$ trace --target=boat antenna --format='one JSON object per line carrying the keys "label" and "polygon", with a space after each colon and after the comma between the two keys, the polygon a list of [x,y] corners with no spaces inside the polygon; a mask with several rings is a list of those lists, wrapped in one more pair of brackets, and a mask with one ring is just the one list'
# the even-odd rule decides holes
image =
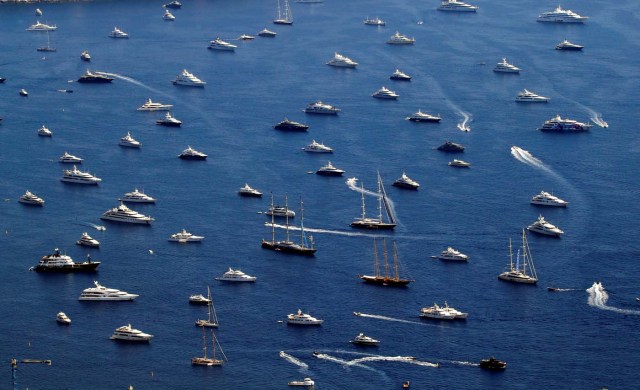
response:
{"label": "boat antenna", "polygon": [[288,199],[288,195],[285,195],[285,205],[286,225],[286,242],[288,242],[290,241],[289,234],[289,218]]}

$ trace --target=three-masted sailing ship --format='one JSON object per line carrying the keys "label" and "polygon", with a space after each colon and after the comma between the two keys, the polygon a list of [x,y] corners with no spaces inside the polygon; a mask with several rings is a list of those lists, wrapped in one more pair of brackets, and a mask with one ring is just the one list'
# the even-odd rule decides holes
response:
{"label": "three-masted sailing ship", "polygon": [[[300,244],[296,243],[290,240],[289,226],[288,199],[289,198],[285,197],[286,221],[286,239],[283,241],[275,241],[275,223],[273,213],[271,216],[272,235],[271,240],[267,240],[263,239],[261,244],[262,248],[288,253],[309,256],[314,256],[316,250],[313,246],[313,241],[312,237],[307,238],[304,229],[304,214],[303,203],[301,199],[301,203]],[[271,206],[273,210],[273,194],[272,196]]]}
{"label": "three-masted sailing ship", "polygon": [[278,10],[278,14],[277,18],[273,22],[274,24],[289,25],[293,25],[293,19],[291,9],[289,5],[289,0],[284,0],[284,7],[281,7],[280,0],[277,0]]}
{"label": "three-masted sailing ship", "polygon": [[[212,357],[207,357],[206,336],[205,332],[203,327],[203,357],[193,357],[191,361],[193,365],[208,366],[219,366],[223,365],[227,358],[222,349],[212,329],[211,333],[212,339]],[[223,359],[217,359],[217,354],[221,355]]]}
{"label": "three-masted sailing ship", "polygon": [[[406,278],[401,278],[399,275],[399,264],[395,240],[393,244],[393,271],[390,267],[386,246],[386,240],[383,240],[384,251],[383,254],[383,272],[381,273],[376,241],[374,238],[374,275],[359,275],[358,277],[367,283],[375,284],[385,286],[400,287],[405,286],[414,280]],[[389,272],[392,271],[393,275]]]}
{"label": "three-masted sailing ship", "polygon": [[[383,186],[381,177],[378,171],[378,218],[370,218],[366,217],[364,190],[363,186],[361,184],[362,204],[362,214],[360,218],[356,218],[350,225],[351,227],[363,229],[384,230],[391,230],[395,228],[396,224],[389,205],[389,201]],[[383,207],[387,218],[387,223],[383,219]]]}
{"label": "three-masted sailing ship", "polygon": [[511,239],[509,242],[509,249],[510,259],[509,270],[502,273],[498,276],[499,279],[510,282],[528,284],[537,284],[538,279],[529,247],[526,237],[526,233],[524,229],[522,229],[522,246],[517,253],[515,266],[514,267]]}

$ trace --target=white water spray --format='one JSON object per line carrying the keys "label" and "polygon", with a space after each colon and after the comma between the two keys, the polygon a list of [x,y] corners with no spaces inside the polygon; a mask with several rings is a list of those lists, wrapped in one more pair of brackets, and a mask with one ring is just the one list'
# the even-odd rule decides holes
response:
{"label": "white water spray", "polygon": [[569,187],[571,187],[565,179],[529,152],[517,146],[511,146],[511,152],[512,156],[521,162],[534,168],[542,170],[551,175],[561,182]]}
{"label": "white water spray", "polygon": [[[368,190],[358,186],[357,183],[358,179],[355,177],[349,178],[345,182],[350,189],[357,192],[370,196],[377,197],[375,198],[379,198],[382,196],[376,192]],[[386,199],[390,214],[392,219],[399,225],[399,221],[395,209],[395,204],[387,195]]]}
{"label": "white water spray", "polygon": [[164,96],[168,98],[172,98],[172,96],[166,93],[149,86],[145,84],[130,77],[125,76],[113,73],[101,72],[96,71],[95,73],[110,76],[142,87],[156,94]]}
{"label": "white water spray", "polygon": [[458,107],[451,103],[451,105],[455,108],[459,115],[463,117],[463,121],[457,124],[457,128],[461,131],[467,132],[471,131],[471,126],[470,128],[469,124],[472,120],[472,118],[471,114],[465,112],[459,109]]}
{"label": "white water spray", "polygon": [[591,121],[595,123],[597,125],[603,128],[607,128],[608,127],[608,123],[602,118],[602,114],[595,111],[585,106],[590,115],[590,117]]}
{"label": "white water spray", "polygon": [[589,294],[588,303],[590,306],[605,310],[616,312],[621,314],[636,315],[640,315],[640,311],[634,310],[622,309],[613,307],[606,305],[609,298],[608,294],[600,282],[595,282],[590,288],[586,290]]}
{"label": "white water spray", "polygon": [[308,365],[295,357],[283,351],[279,352],[280,357],[281,357],[290,363],[291,363],[303,369],[308,369]]}
{"label": "white water spray", "polygon": [[415,357],[405,356],[366,356],[368,357],[359,358],[351,360],[346,363],[348,365],[354,365],[367,362],[378,362],[382,361],[395,362],[400,362],[414,364],[429,367],[439,367],[439,364],[435,363],[426,362],[417,360]]}
{"label": "white water spray", "polygon": [[428,326],[423,322],[413,321],[401,319],[390,317],[379,315],[360,313],[355,314],[360,317],[364,317],[377,319],[396,322],[415,324],[424,326]]}
{"label": "white water spray", "polygon": [[101,231],[105,231],[107,227],[98,225],[92,223],[88,223],[85,225],[95,228],[97,230]]}

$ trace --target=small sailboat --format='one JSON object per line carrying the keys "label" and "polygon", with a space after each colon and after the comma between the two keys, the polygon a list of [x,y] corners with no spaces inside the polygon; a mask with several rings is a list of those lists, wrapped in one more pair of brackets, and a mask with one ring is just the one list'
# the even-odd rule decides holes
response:
{"label": "small sailboat", "polygon": [[[206,336],[205,331],[203,327],[203,357],[193,357],[191,361],[192,365],[207,366],[220,366],[224,364],[224,362],[228,360],[212,330],[211,329],[213,357],[207,357]],[[216,354],[219,353],[223,359],[217,359]]]}
{"label": "small sailboat", "polygon": [[383,256],[383,267],[384,273],[381,273],[377,251],[377,243],[374,237],[374,275],[359,275],[358,277],[367,283],[385,286],[400,287],[405,286],[414,280],[399,277],[399,264],[397,254],[397,249],[395,240],[393,246],[393,276],[390,275],[390,270],[386,246],[386,240],[383,240],[384,253]]}
{"label": "small sailboat", "polygon": [[[365,211],[364,189],[361,184],[362,204],[362,214],[361,218],[356,218],[350,225],[351,227],[364,229],[390,230],[395,228],[396,224],[392,213],[389,206],[387,197],[382,182],[381,176],[378,171],[378,218],[367,218]],[[388,221],[389,222],[384,222],[382,216],[383,204]]]}
{"label": "small sailboat", "polygon": [[273,22],[274,24],[289,25],[293,25],[293,19],[291,11],[288,0],[284,0],[284,7],[281,7],[280,0],[277,0],[278,10],[278,14],[277,18]]}
{"label": "small sailboat", "polygon": [[50,35],[48,31],[47,32],[47,45],[45,46],[39,47],[38,46],[37,51],[44,52],[55,52],[56,50],[55,48],[51,46],[50,41]]}
{"label": "small sailboat", "polygon": [[499,279],[510,282],[528,284],[537,284],[538,279],[526,237],[525,229],[522,229],[522,247],[518,250],[515,265],[514,267],[511,239],[509,242],[509,251],[510,259],[509,270],[502,273],[498,276]]}
{"label": "small sailboat", "polygon": [[[300,239],[300,243],[298,244],[290,240],[289,233],[289,219],[288,198],[285,197],[286,232],[286,241],[275,241],[275,232],[274,213],[271,214],[272,219],[271,223],[272,231],[272,237],[271,241],[263,239],[261,244],[262,248],[268,249],[281,252],[310,256],[314,255],[316,251],[313,245],[313,239],[311,236],[307,239],[304,229],[304,214],[303,203],[301,199],[301,221],[300,228],[301,234]],[[273,208],[273,194],[272,196],[272,210]]]}
{"label": "small sailboat", "polygon": [[208,319],[200,319],[196,320],[195,325],[201,327],[218,327],[218,321],[217,317],[211,296],[210,287],[208,287],[207,308],[208,306]]}

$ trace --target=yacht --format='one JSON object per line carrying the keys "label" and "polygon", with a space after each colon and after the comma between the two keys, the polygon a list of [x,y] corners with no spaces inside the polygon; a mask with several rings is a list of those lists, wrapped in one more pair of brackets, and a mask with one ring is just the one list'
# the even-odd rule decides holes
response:
{"label": "yacht", "polygon": [[331,161],[327,161],[329,162],[325,165],[319,168],[316,172],[316,174],[323,176],[342,176],[345,171],[341,169],[337,168],[332,165]]}
{"label": "yacht", "polygon": [[100,285],[98,281],[94,281],[95,287],[91,287],[83,290],[78,300],[85,301],[132,301],[140,295],[127,293],[127,292],[111,288],[103,287],[105,286]]}
{"label": "yacht", "polygon": [[334,58],[325,64],[327,65],[337,67],[354,68],[359,64],[347,57],[343,56],[336,52],[335,54],[334,52]]}
{"label": "yacht", "polygon": [[420,317],[429,319],[444,320],[452,320],[456,319],[456,315],[452,312],[446,311],[438,305],[434,303],[434,305],[430,307],[425,307],[421,309]]}
{"label": "yacht", "polygon": [[391,80],[402,81],[410,81],[412,77],[398,69],[395,70],[395,71],[390,77]]}
{"label": "yacht", "polygon": [[588,19],[588,17],[584,17],[579,15],[573,11],[564,9],[559,5],[558,5],[555,10],[542,13],[538,16],[537,21],[540,22],[570,23],[582,23]]}
{"label": "yacht", "polygon": [[270,208],[264,213],[269,216],[279,217],[283,217],[294,218],[296,214],[293,210],[287,208],[287,207],[275,205],[276,206],[270,206]]}
{"label": "yacht", "polygon": [[87,232],[83,232],[81,237],[76,243],[77,245],[90,247],[94,247],[96,248],[100,246],[100,245],[99,241],[91,237]]}
{"label": "yacht", "polygon": [[565,232],[554,225],[547,221],[540,215],[538,219],[533,223],[527,227],[527,230],[544,235],[559,237]]}
{"label": "yacht", "polygon": [[258,279],[254,276],[251,276],[246,274],[239,269],[235,269],[229,268],[227,272],[220,276],[215,278],[217,280],[229,282],[254,282]]}
{"label": "yacht", "polygon": [[526,89],[524,89],[524,90],[518,93],[515,99],[516,102],[547,102],[551,99],[549,98],[544,96],[538,95]]}
{"label": "yacht", "polygon": [[183,229],[179,232],[171,235],[168,241],[184,243],[191,242],[200,242],[205,238],[202,236],[198,236],[188,232],[184,229]]}
{"label": "yacht", "polygon": [[35,267],[31,269],[37,272],[82,272],[95,271],[100,264],[100,262],[95,262],[91,261],[91,257],[87,254],[87,262],[75,263],[69,255],[62,254],[58,248],[56,248],[53,254],[43,256]]}
{"label": "yacht", "polygon": [[394,100],[398,98],[399,96],[398,94],[393,91],[390,90],[383,86],[377,91],[371,95],[372,97],[380,99],[390,99]]}
{"label": "yacht", "polygon": [[468,168],[472,165],[471,164],[465,161],[456,159],[454,159],[448,163],[449,166],[463,168]]}
{"label": "yacht", "polygon": [[501,361],[493,357],[483,359],[479,362],[478,366],[483,369],[492,370],[502,370],[506,369],[507,363],[503,361]]}
{"label": "yacht", "polygon": [[404,188],[416,190],[420,187],[420,184],[408,177],[404,171],[399,179],[395,180],[393,184],[392,185],[396,187]]}
{"label": "yacht", "polygon": [[311,378],[307,377],[306,377],[302,380],[297,380],[288,382],[288,386],[299,386],[306,387],[310,389],[314,388],[315,383]]}
{"label": "yacht", "polygon": [[110,339],[114,340],[118,340],[136,342],[149,342],[154,336],[150,334],[145,333],[139,330],[132,328],[130,324],[123,326],[116,329]]}
{"label": "yacht", "polygon": [[110,83],[115,79],[106,75],[95,72],[95,73],[91,72],[88,70],[86,70],[85,74],[80,77],[77,81],[77,82],[82,83]]}
{"label": "yacht", "polygon": [[80,58],[84,61],[89,62],[91,61],[91,57],[89,52],[86,50],[82,52]]}
{"label": "yacht", "polygon": [[537,275],[526,237],[525,229],[522,229],[522,247],[518,249],[515,267],[513,261],[513,255],[511,241],[509,239],[509,253],[510,261],[508,270],[501,273],[498,277],[501,280],[509,282],[536,285],[538,280]]}
{"label": "yacht", "polygon": [[341,110],[334,106],[324,103],[321,101],[316,101],[318,102],[310,103],[304,110],[304,112],[310,114],[318,114],[333,115],[337,115]]}
{"label": "yacht", "polygon": [[257,35],[262,37],[266,37],[273,38],[278,34],[265,28],[259,32],[258,33]]}
{"label": "yacht", "polygon": [[273,24],[284,25],[293,25],[293,18],[290,6],[288,0],[284,0],[283,8],[280,5],[280,0],[278,0],[277,16],[275,20],[273,20]]}
{"label": "yacht", "polygon": [[119,144],[120,146],[132,148],[139,148],[141,147],[141,143],[133,138],[130,133],[129,131],[125,136],[120,139]]}
{"label": "yacht", "polygon": [[173,106],[174,105],[167,104],[163,104],[158,102],[154,102],[149,98],[143,105],[136,109],[139,111],[166,111],[170,110]]}
{"label": "yacht", "polygon": [[440,6],[436,9],[440,11],[459,12],[477,12],[478,7],[456,0],[443,0]]}
{"label": "yacht", "polygon": [[463,152],[465,148],[461,145],[450,141],[445,141],[445,143],[439,146],[437,149],[441,151],[450,152]]}
{"label": "yacht", "polygon": [[28,97],[28,92],[24,89],[20,89],[19,94],[24,97]]}
{"label": "yacht", "polygon": [[536,205],[556,207],[565,207],[570,203],[545,191],[541,191],[540,194],[533,196],[530,203]]}
{"label": "yacht", "polygon": [[109,37],[114,38],[129,38],[129,35],[123,31],[118,28],[119,27],[114,27],[114,29],[109,35]]}
{"label": "yacht", "polygon": [[443,312],[455,315],[455,319],[467,319],[468,315],[468,313],[464,312],[462,312],[454,308],[448,306],[448,304],[445,300],[445,306],[440,308]]}
{"label": "yacht", "polygon": [[208,47],[208,49],[225,51],[234,51],[237,47],[238,46],[229,43],[220,39],[221,38],[216,38],[215,40],[211,41]]}
{"label": "yacht", "polygon": [[385,26],[386,23],[378,17],[373,18],[371,19],[367,17],[363,22],[366,25],[381,26]]}
{"label": "yacht", "polygon": [[396,33],[390,37],[390,39],[386,42],[387,44],[402,45],[413,45],[415,42],[415,38],[410,38],[404,35],[403,35],[396,31]]}
{"label": "yacht", "polygon": [[182,3],[176,0],[175,0],[163,5],[163,7],[168,8],[175,9],[179,9],[182,7]]}
{"label": "yacht", "polygon": [[179,85],[197,87],[204,87],[207,83],[196,77],[196,76],[184,69],[175,79],[172,83],[175,85]]}
{"label": "yacht", "polygon": [[58,26],[45,24],[38,21],[33,25],[29,26],[26,30],[29,31],[54,31],[58,28],[56,27]]}
{"label": "yacht", "polygon": [[176,19],[174,15],[168,10],[165,10],[165,12],[162,17],[163,20],[168,21],[173,21]]}
{"label": "yacht", "polygon": [[321,325],[325,320],[318,319],[306,313],[303,313],[299,308],[296,314],[289,314],[287,317],[287,323],[295,325]]}
{"label": "yacht", "polygon": [[116,222],[136,224],[143,224],[150,225],[154,220],[154,218],[139,213],[129,208],[121,202],[119,206],[106,211],[100,218],[104,220],[108,220]]}
{"label": "yacht", "polygon": [[452,261],[466,261],[470,258],[469,257],[468,255],[464,254],[457,250],[451,247],[448,247],[448,248],[440,253],[436,258],[441,260]]}
{"label": "yacht", "polygon": [[117,200],[124,202],[139,203],[155,203],[156,199],[146,194],[142,191],[140,191],[135,187],[133,192],[125,193],[123,197]]}
{"label": "yacht", "polygon": [[43,206],[45,202],[42,198],[39,197],[27,190],[18,200],[18,202],[25,204],[39,206]]}
{"label": "yacht", "polygon": [[375,346],[379,345],[380,341],[367,336],[363,333],[359,333],[354,339],[350,341],[351,343],[360,345],[371,346]]}
{"label": "yacht", "polygon": [[238,192],[239,196],[250,197],[258,197],[258,198],[262,197],[262,192],[259,191],[251,187],[246,183],[245,184]]}
{"label": "yacht", "polygon": [[297,131],[305,131],[310,127],[307,125],[284,118],[284,120],[273,126],[273,128],[278,130]]}
{"label": "yacht", "polygon": [[508,63],[506,59],[507,58],[502,58],[502,60],[496,64],[496,65],[493,70],[494,72],[503,73],[519,73],[521,69],[512,64]]}
{"label": "yacht", "polygon": [[247,34],[242,34],[236,39],[241,40],[251,40],[255,39],[255,37]]}
{"label": "yacht", "polygon": [[59,323],[66,325],[70,324],[71,322],[70,318],[63,312],[59,312],[56,317],[56,321]]}
{"label": "yacht", "polygon": [[103,180],[89,173],[78,170],[74,164],[73,169],[63,171],[63,176],[60,181],[79,184],[96,185]]}
{"label": "yacht", "polygon": [[585,47],[571,42],[565,39],[565,40],[558,44],[555,48],[556,50],[575,51],[580,51]]}
{"label": "yacht", "polygon": [[176,118],[172,116],[170,112],[167,112],[164,118],[157,120],[156,119],[156,124],[159,125],[167,127],[180,127],[182,123],[181,121]]}
{"label": "yacht", "polygon": [[189,146],[188,147],[188,148],[182,151],[182,152],[179,156],[180,159],[191,160],[205,160],[209,156],[205,154],[194,149]]}
{"label": "yacht", "polygon": [[38,7],[35,12],[35,15],[38,16],[42,16],[43,13],[42,12]]}
{"label": "yacht", "polygon": [[312,142],[303,148],[301,149],[305,151],[305,152],[320,153],[333,153],[333,149],[321,143],[319,143],[314,140],[312,140]]}
{"label": "yacht", "polygon": [[559,115],[549,120],[545,121],[543,125],[538,130],[542,131],[565,132],[579,132],[586,131],[593,126],[587,123],[582,123],[574,120],[568,119],[563,119]]}
{"label": "yacht", "polygon": [[62,163],[68,163],[81,164],[83,160],[82,158],[72,155],[66,152],[64,152],[64,154],[59,158],[59,162]]}
{"label": "yacht", "polygon": [[407,120],[415,122],[436,122],[436,123],[441,121],[441,118],[439,114],[437,115],[433,115],[425,113],[424,113],[420,110],[417,111],[417,112],[413,114],[406,118]]}
{"label": "yacht", "polygon": [[201,294],[197,294],[195,295],[191,295],[189,298],[189,302],[190,304],[203,305],[208,305],[211,303],[211,299],[210,299],[206,297]]}

